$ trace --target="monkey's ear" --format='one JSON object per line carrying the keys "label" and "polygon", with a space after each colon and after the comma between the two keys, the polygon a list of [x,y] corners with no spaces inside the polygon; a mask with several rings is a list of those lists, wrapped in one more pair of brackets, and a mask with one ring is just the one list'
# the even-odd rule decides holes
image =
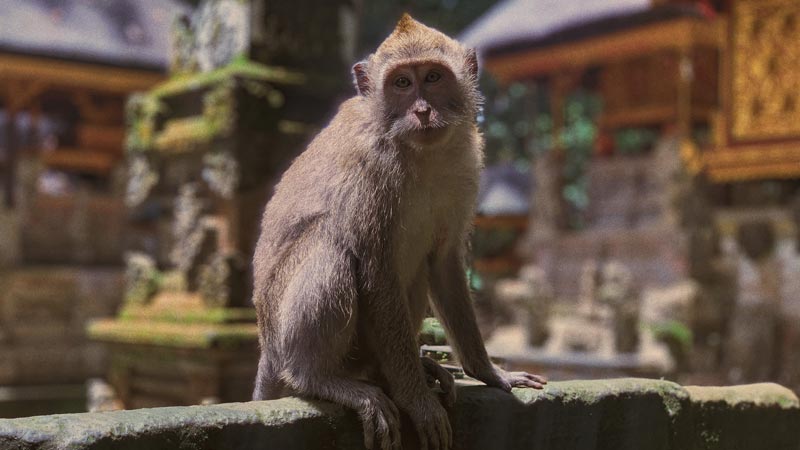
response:
{"label": "monkey's ear", "polygon": [[362,61],[355,64],[352,69],[354,77],[354,82],[356,87],[359,94],[363,96],[367,95],[371,91],[370,85],[370,81],[369,77],[367,73],[367,66],[366,62]]}
{"label": "monkey's ear", "polygon": [[468,49],[466,57],[467,67],[470,75],[476,79],[478,78],[478,61],[477,54],[475,49]]}

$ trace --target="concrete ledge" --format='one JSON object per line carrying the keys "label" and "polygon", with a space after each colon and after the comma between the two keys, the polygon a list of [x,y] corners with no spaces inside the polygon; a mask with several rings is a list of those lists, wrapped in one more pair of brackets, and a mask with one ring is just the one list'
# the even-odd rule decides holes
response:
{"label": "concrete ledge", "polygon": [[[636,379],[553,382],[544,391],[516,390],[513,395],[482,386],[460,386],[458,403],[451,413],[456,449],[535,449],[562,450],[627,449],[723,450],[733,449],[800,450],[800,404],[792,392],[778,385],[766,384],[720,388],[686,387],[665,381]],[[0,450],[190,449],[195,450],[276,449],[362,449],[361,429],[354,414],[339,406],[291,398],[265,402],[237,403],[209,406],[175,407],[112,412],[45,416],[0,421]],[[405,448],[416,448],[413,436],[404,433]]]}

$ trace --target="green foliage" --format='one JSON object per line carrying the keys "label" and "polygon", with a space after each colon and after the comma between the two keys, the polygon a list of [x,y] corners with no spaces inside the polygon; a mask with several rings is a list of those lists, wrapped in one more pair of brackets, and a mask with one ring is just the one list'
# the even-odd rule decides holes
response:
{"label": "green foliage", "polygon": [[491,75],[484,73],[480,81],[481,90],[486,99],[482,112],[478,118],[483,130],[486,143],[486,164],[490,165],[505,162],[511,162],[527,168],[532,155],[543,150],[550,143],[549,122],[536,121],[541,105],[536,102],[543,100],[535,84],[514,83],[507,87],[500,86]]}
{"label": "green foliage", "polygon": [[[553,119],[551,114],[549,93],[544,85],[532,83],[514,83],[506,87],[500,86],[490,75],[484,75],[481,80],[481,88],[486,98],[484,109],[480,118],[486,141],[486,160],[488,165],[503,162],[512,162],[523,167],[529,167],[531,158],[543,155],[553,148]],[[599,96],[587,90],[579,89],[565,99],[564,125],[557,139],[565,154],[563,165],[563,185],[562,195],[567,206],[567,219],[571,228],[580,229],[583,225],[583,212],[588,205],[586,165],[592,156],[597,130],[596,119],[602,108]],[[641,142],[648,136],[635,135]]]}
{"label": "green foliage", "polygon": [[148,150],[152,148],[156,133],[155,126],[155,121],[158,114],[164,111],[165,107],[163,103],[156,97],[143,94],[133,94],[129,99],[126,105],[126,115],[127,129],[125,146],[127,151],[132,152],[139,152]]}
{"label": "green foliage", "polygon": [[421,344],[428,345],[447,345],[446,337],[444,329],[438,320],[432,317],[429,317],[424,319],[419,338]]}
{"label": "green foliage", "polygon": [[658,131],[648,128],[625,128],[616,132],[614,136],[615,149],[616,153],[623,155],[633,155],[641,153],[653,148],[659,136]]}
{"label": "green foliage", "polygon": [[583,212],[589,204],[588,191],[588,185],[586,177],[586,165],[592,156],[597,129],[596,125],[596,118],[602,109],[602,105],[599,96],[587,90],[579,89],[568,96],[565,102],[565,109],[564,126],[558,138],[565,152],[563,172],[564,182],[562,193],[568,208],[565,212],[568,224],[572,229],[580,229],[584,226],[583,219]]}
{"label": "green foliage", "polygon": [[646,327],[654,336],[658,340],[665,343],[678,364],[679,367],[683,366],[692,350],[693,340],[693,334],[690,328],[685,324],[675,320],[661,323],[652,324]]}

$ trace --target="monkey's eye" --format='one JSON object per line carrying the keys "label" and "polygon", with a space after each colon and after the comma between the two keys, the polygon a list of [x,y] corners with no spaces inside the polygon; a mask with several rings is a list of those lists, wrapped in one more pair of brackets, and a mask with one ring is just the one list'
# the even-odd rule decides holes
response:
{"label": "monkey's eye", "polygon": [[432,71],[426,75],[425,80],[426,82],[430,82],[431,83],[439,81],[441,78],[441,74],[437,73],[439,72]]}
{"label": "monkey's eye", "polygon": [[394,85],[399,88],[403,89],[408,88],[411,84],[411,80],[406,77],[399,77],[394,81]]}

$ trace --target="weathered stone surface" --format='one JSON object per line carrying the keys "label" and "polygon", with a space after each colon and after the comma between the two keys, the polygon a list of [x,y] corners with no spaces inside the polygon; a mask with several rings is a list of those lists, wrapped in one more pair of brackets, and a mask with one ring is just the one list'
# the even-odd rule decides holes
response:
{"label": "weathered stone surface", "polygon": [[[454,449],[541,449],[600,450],[703,449],[800,450],[800,409],[797,398],[791,391],[774,384],[764,384],[726,388],[682,387],[671,382],[639,379],[553,382],[543,391],[515,389],[513,395],[482,386],[460,386],[458,403],[450,413],[455,437]],[[235,403],[211,406],[175,407],[114,412],[46,416],[0,421],[0,448],[14,450],[54,449],[97,450],[149,449],[363,449],[361,430],[354,414],[344,408],[326,403],[289,398],[266,402]],[[413,432],[406,432],[403,437],[406,448],[415,448]]]}
{"label": "weathered stone surface", "polygon": [[87,320],[112,316],[120,303],[123,279],[121,270],[114,268],[72,268],[60,266],[30,266],[23,269],[10,270],[0,274],[0,328],[2,335],[0,342],[0,384],[9,386],[76,383],[82,383],[89,377],[102,375],[106,366],[105,353],[99,344],[88,342],[84,332],[84,325]]}

